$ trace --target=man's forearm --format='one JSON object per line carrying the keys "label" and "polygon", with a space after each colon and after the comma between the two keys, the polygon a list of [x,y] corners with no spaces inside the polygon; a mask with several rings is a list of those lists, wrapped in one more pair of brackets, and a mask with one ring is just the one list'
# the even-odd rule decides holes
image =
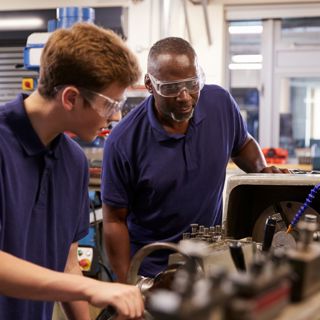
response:
{"label": "man's forearm", "polygon": [[[73,301],[69,302],[62,302],[61,304],[65,314],[69,320],[90,320],[89,305],[86,301]],[[73,257],[74,261],[70,263],[68,258],[68,262],[66,266],[65,273],[74,274],[83,277],[82,270],[81,272],[77,258],[78,257]]]}
{"label": "man's forearm", "polygon": [[237,166],[241,169],[247,173],[290,173],[288,169],[284,168],[278,168],[274,166],[268,166],[264,156],[260,147],[254,139],[249,137],[247,141],[244,145],[242,149],[236,155],[231,158]]}
{"label": "man's forearm", "polygon": [[239,152],[239,153],[232,157],[232,159],[237,166],[241,169],[247,173],[257,173],[262,171],[267,165],[265,158],[258,143],[253,139],[250,139],[243,147]]}
{"label": "man's forearm", "polygon": [[128,229],[125,223],[111,222],[104,222],[104,231],[105,245],[110,264],[113,271],[116,275],[119,282],[126,283],[127,279],[127,273],[129,268],[130,262],[130,247],[129,234]]}
{"label": "man's forearm", "polygon": [[[87,286],[85,283],[81,284],[78,276],[68,275],[68,276],[63,273],[50,270],[36,265],[20,259],[2,251],[0,251],[1,266],[0,267],[0,280],[1,284],[0,289],[0,294],[18,298],[25,299],[48,301],[60,301],[83,300],[87,300],[88,297],[85,294],[85,290]],[[92,281],[88,278],[87,282]]]}
{"label": "man's forearm", "polygon": [[[143,301],[138,287],[114,283],[110,283],[99,281],[85,277],[81,277],[75,274],[68,274],[47,269],[15,257],[0,250],[0,258],[1,262],[0,267],[0,295],[30,300],[51,301],[86,301],[99,308],[103,308],[109,305],[115,306],[120,316],[135,318],[141,318],[144,309]],[[81,312],[81,307],[77,306]]]}

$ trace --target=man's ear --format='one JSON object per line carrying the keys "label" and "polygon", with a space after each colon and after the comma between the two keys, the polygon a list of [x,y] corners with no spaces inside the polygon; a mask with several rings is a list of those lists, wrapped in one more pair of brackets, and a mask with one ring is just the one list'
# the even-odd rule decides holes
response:
{"label": "man's ear", "polygon": [[76,104],[80,97],[80,93],[78,89],[72,86],[67,86],[62,90],[61,97],[62,103],[64,108],[69,111],[73,110]]}
{"label": "man's ear", "polygon": [[153,89],[152,86],[151,81],[148,74],[146,74],[144,78],[144,83],[146,88],[151,94],[153,93]]}

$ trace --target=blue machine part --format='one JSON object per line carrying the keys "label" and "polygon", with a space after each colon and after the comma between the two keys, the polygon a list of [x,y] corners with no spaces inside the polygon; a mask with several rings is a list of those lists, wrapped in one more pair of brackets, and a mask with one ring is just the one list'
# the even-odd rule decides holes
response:
{"label": "blue machine part", "polygon": [[82,22],[80,21],[94,23],[95,17],[95,12],[93,8],[83,7],[84,8],[78,7],[66,7],[62,8],[58,8],[57,11],[57,28],[68,28],[70,27],[77,22]]}
{"label": "blue machine part", "polygon": [[102,206],[101,194],[100,191],[93,191],[89,190],[89,196],[91,203],[91,205],[95,208],[101,208]]}
{"label": "blue machine part", "polygon": [[27,41],[27,45],[24,49],[24,67],[29,70],[34,70],[39,71],[41,53],[44,46],[44,45],[48,39],[51,34],[49,33],[33,33],[28,37]]}
{"label": "blue machine part", "polygon": [[57,9],[57,20],[50,20],[48,23],[48,33],[33,33],[28,37],[26,46],[24,49],[24,67],[29,70],[34,70],[38,71],[40,66],[40,58],[42,50],[45,44],[52,32],[59,28],[67,28],[78,22],[83,22],[94,23],[95,16],[95,12],[93,8],[85,7],[65,7]]}
{"label": "blue machine part", "polygon": [[57,20],[55,19],[51,19],[53,20],[49,20],[47,24],[47,29],[49,33],[50,31],[50,33],[56,30],[57,28]]}
{"label": "blue machine part", "polygon": [[[94,225],[89,227],[89,232],[86,237],[85,237],[79,241],[79,245],[82,246],[87,246],[96,247],[96,228]],[[100,192],[94,191],[89,191],[89,197],[92,204],[94,208],[101,207],[102,205],[101,199]]]}
{"label": "blue machine part", "polygon": [[89,229],[89,233],[83,238],[78,242],[79,246],[85,246],[96,247],[96,233],[95,228],[94,226],[90,226]]}

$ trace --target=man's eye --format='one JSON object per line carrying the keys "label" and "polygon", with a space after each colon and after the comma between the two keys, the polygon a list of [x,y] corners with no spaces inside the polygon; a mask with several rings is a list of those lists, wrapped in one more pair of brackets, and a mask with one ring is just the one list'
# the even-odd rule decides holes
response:
{"label": "man's eye", "polygon": [[191,89],[198,88],[199,86],[199,81],[197,80],[192,80],[194,81],[190,81],[187,86],[187,87]]}
{"label": "man's eye", "polygon": [[171,86],[171,90],[174,91],[179,89],[180,88],[179,84],[172,84]]}
{"label": "man's eye", "polygon": [[176,85],[170,84],[171,85],[166,85],[162,86],[162,92],[170,94],[171,93],[176,91],[177,89]]}

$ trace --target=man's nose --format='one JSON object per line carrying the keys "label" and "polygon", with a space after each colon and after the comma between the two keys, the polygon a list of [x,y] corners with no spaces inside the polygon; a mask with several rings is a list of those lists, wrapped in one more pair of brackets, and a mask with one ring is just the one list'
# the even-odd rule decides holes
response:
{"label": "man's nose", "polygon": [[187,88],[182,88],[178,94],[177,98],[180,100],[187,100],[191,98],[191,96]]}
{"label": "man's nose", "polygon": [[120,110],[117,111],[113,113],[107,118],[107,122],[109,123],[110,122],[114,122],[112,121],[119,122],[122,118],[122,114]]}

